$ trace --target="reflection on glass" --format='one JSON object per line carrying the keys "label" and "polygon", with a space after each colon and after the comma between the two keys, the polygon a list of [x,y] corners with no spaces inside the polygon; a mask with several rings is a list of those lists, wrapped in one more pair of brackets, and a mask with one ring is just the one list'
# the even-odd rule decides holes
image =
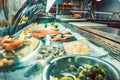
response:
{"label": "reflection on glass", "polygon": [[47,14],[54,3],[55,1],[55,0],[47,0],[46,12]]}

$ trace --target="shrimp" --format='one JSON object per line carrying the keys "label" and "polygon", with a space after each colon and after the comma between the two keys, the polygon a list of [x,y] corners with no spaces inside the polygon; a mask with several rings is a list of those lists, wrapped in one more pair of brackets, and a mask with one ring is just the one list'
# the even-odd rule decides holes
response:
{"label": "shrimp", "polygon": [[5,43],[11,43],[15,41],[12,39],[7,39],[6,38]]}
{"label": "shrimp", "polygon": [[6,44],[3,44],[4,47],[9,50],[14,50],[15,49],[24,43],[24,40],[19,40],[21,41],[18,41]]}
{"label": "shrimp", "polygon": [[71,36],[69,35],[67,35],[62,39],[67,40],[71,38]]}
{"label": "shrimp", "polygon": [[8,35],[4,36],[0,41],[1,46],[2,44],[11,36]]}
{"label": "shrimp", "polygon": [[56,41],[61,41],[62,39],[62,37],[60,36],[56,36],[58,37],[55,37],[51,40]]}

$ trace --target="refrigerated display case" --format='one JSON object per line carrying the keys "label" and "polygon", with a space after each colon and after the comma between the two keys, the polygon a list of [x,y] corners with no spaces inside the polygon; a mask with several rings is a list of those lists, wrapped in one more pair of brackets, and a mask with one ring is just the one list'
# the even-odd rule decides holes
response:
{"label": "refrigerated display case", "polygon": [[[43,17],[39,16],[39,13],[41,13],[41,9],[39,12],[38,4],[35,8],[38,8],[35,12],[31,13],[32,16],[27,16],[29,20],[25,22],[24,26],[21,22],[20,24],[21,17],[22,19],[25,14],[23,9],[23,13],[18,16],[17,15],[13,18],[16,20],[16,19],[18,20],[12,23],[16,25],[15,32],[9,39],[13,39],[17,37],[18,40],[29,38],[27,40],[31,43],[28,46],[34,45],[38,40],[38,44],[39,43],[36,48],[31,51],[31,47],[30,47],[26,49],[23,47],[18,47],[17,49],[21,48],[27,50],[25,52],[23,49],[22,53],[19,53],[15,52],[15,54],[17,53],[18,58],[17,63],[12,65],[12,66],[7,65],[0,68],[1,73],[0,74],[1,80],[22,80],[20,79],[27,80],[47,80],[43,77],[47,74],[43,74],[46,67],[46,66],[50,64],[52,60],[55,60],[65,56],[71,56],[71,54],[77,57],[82,56],[100,59],[103,62],[110,63],[111,66],[115,69],[115,73],[118,74],[116,79],[120,79],[119,71],[120,71],[119,67],[120,65],[120,36],[119,29],[111,28],[110,29],[109,25],[86,21],[88,20],[83,21],[75,22],[77,21],[71,22],[73,21],[68,22],[58,19],[52,16],[48,17]],[[77,53],[77,49],[79,51],[80,48],[80,53]],[[25,10],[30,8],[26,8],[25,6]],[[3,48],[7,49],[9,48],[5,47]],[[26,53],[27,53],[28,50],[28,54],[24,55]],[[30,41],[31,39],[32,37],[32,41]],[[80,46],[78,45],[82,45],[82,47]],[[17,51],[16,49],[13,51]],[[75,53],[72,52],[73,51],[75,51]],[[20,76],[15,76],[18,75]]]}
{"label": "refrigerated display case", "polygon": [[[63,46],[63,43],[66,43],[71,44],[72,41],[74,45],[74,42],[78,41],[82,42],[83,41],[88,41],[84,43],[87,44],[88,48],[89,48],[93,51],[87,56],[90,56],[98,58],[106,61],[110,63],[115,66],[118,70],[119,72],[119,63],[120,65],[119,58],[119,36],[115,36],[111,34],[101,31],[100,30],[100,29],[107,30],[103,28],[109,28],[105,25],[94,23],[87,22],[86,21],[85,26],[80,27],[77,23],[77,25],[77,26],[72,23],[74,23],[76,24],[75,22],[66,23],[61,21],[57,22],[59,21],[53,22],[53,21],[48,23],[40,22],[40,24],[38,20],[35,22],[38,22],[36,27],[30,32],[27,33],[26,37],[31,37],[29,36],[33,33],[32,32],[38,31],[39,34],[38,36],[34,35],[31,35],[34,37],[39,39],[40,40],[40,44],[38,49],[31,53],[29,53],[26,57],[25,55],[25,60],[23,60],[23,62],[17,65],[11,67],[7,69],[5,69],[5,71],[6,80],[18,80],[21,78],[24,80],[30,79],[31,80],[44,80],[43,75],[42,73],[47,64],[49,64],[49,61],[53,60],[55,57],[55,59],[60,57],[63,56],[68,56],[69,54],[64,54],[64,50],[61,54],[57,53],[53,53],[55,47],[55,50],[58,45],[60,50],[61,50]],[[14,34],[14,36],[23,36],[27,30],[29,30],[33,24],[32,22],[31,24]],[[67,40],[63,40],[66,34],[72,36],[72,38]],[[52,41],[52,38],[56,37],[56,35],[58,36],[62,36],[62,39],[57,38],[59,39],[58,40]],[[48,50],[48,53],[44,52],[43,54],[44,50],[51,49],[51,47],[53,51],[51,54]],[[43,33],[39,33],[40,31],[42,32],[42,31],[46,32],[47,31],[48,33],[43,36],[39,35],[42,34]],[[56,28],[54,36],[53,33],[49,32],[50,28],[51,29],[54,30]],[[93,26],[93,27],[89,25],[88,27],[84,27],[88,25],[86,23],[97,25],[97,26]],[[63,33],[58,35],[55,33],[60,33],[57,31],[61,31]],[[20,75],[19,77],[11,76],[14,75],[16,74]],[[85,48],[85,50],[90,50],[86,48]],[[75,56],[81,56],[79,55],[81,54],[77,55]],[[99,25],[101,26],[98,27],[98,24]],[[77,47],[73,47],[73,49],[75,48]],[[43,48],[43,52],[41,51]],[[82,25],[83,23],[83,22],[81,23]],[[6,72],[6,71],[8,71],[10,72]],[[78,23],[80,24],[80,22]],[[67,52],[69,53],[69,51]],[[13,71],[15,72],[12,72]]]}

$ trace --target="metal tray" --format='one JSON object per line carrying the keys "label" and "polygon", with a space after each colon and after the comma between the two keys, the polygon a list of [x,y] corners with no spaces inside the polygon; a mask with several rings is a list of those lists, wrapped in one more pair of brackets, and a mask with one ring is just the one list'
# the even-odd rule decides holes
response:
{"label": "metal tray", "polygon": [[[63,56],[65,57],[60,57],[51,61],[44,69],[43,74],[43,80],[51,80],[50,77],[55,75],[59,75],[60,73],[59,72],[63,70],[65,68],[66,68],[67,65],[71,64],[75,65],[73,64],[84,65],[93,65],[97,64],[101,66],[105,69],[106,73],[106,74],[108,78],[107,80],[119,80],[120,79],[120,75],[117,69],[112,65],[105,61],[104,60],[93,57],[85,56]],[[112,77],[111,75],[112,73]]]}

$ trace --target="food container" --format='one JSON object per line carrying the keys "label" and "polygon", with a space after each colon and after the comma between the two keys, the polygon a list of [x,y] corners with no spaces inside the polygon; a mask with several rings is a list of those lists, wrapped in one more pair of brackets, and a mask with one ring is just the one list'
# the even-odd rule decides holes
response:
{"label": "food container", "polygon": [[[72,56],[64,56],[53,60],[44,68],[43,75],[43,80],[59,80],[57,79],[52,79],[51,77],[55,76],[53,75],[58,75],[59,77],[60,71],[63,71],[64,73],[63,69],[64,71],[64,68],[69,68],[70,66],[68,67],[67,65],[71,64],[74,65],[76,64],[81,65],[92,65],[90,66],[95,65],[97,64],[103,68],[106,74],[106,78],[102,80],[120,80],[120,72],[116,69],[118,68],[116,68],[111,64],[101,59],[95,58],[96,57],[82,56],[74,55]],[[66,74],[67,77],[67,75],[71,76],[69,75],[73,76],[70,74]],[[71,80],[75,80],[76,79],[69,79]],[[74,76],[72,77],[74,78]]]}

